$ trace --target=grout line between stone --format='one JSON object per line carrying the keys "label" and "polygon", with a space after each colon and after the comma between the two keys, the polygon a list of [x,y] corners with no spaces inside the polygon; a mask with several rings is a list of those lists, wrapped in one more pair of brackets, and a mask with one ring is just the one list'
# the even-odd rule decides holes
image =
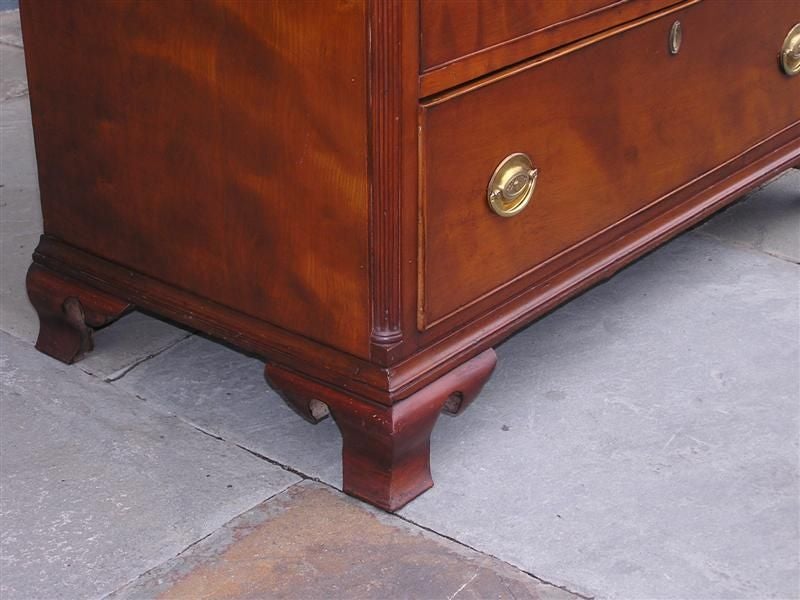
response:
{"label": "grout line between stone", "polygon": [[794,265],[800,265],[800,259],[796,259],[782,254],[770,252],[743,242],[727,239],[698,229],[687,232],[711,240],[715,241],[727,246],[750,251]]}
{"label": "grout line between stone", "polygon": [[[205,535],[191,543],[176,554],[173,557],[166,559],[158,564],[138,574],[113,590],[100,597],[100,600],[105,600],[116,594],[129,585],[135,582],[143,576],[155,569],[160,567],[170,561],[174,560],[215,533],[218,529]],[[241,515],[236,515],[235,518]]]}
{"label": "grout line between stone", "polygon": [[506,564],[524,573],[534,579],[542,583],[562,590],[585,600],[595,600],[596,596],[589,596],[582,594],[567,587],[544,579],[524,569],[490,553],[478,549],[466,543],[421,524],[409,518],[397,513],[391,513],[396,517],[414,526],[448,540],[479,554]]}
{"label": "grout line between stone", "polygon": [[[112,383],[121,379],[137,367],[149,360],[156,357],[169,350],[186,340],[195,335],[195,334],[191,332],[176,340],[164,347],[142,358],[136,360],[132,363],[122,368],[107,376],[102,378],[102,380],[108,383]],[[100,377],[90,372],[84,370],[84,372],[100,379]]]}
{"label": "grout line between stone", "polygon": [[270,458],[256,451],[250,449],[236,442],[230,441],[214,433],[210,432],[202,427],[177,415],[175,415],[179,420],[200,432],[213,438],[233,445],[242,450],[262,460],[280,468],[288,472],[295,474],[303,480],[308,480],[320,483],[338,489],[332,486],[316,477],[307,474],[297,469]]}
{"label": "grout line between stone", "polygon": [[176,418],[182,423],[209,437],[232,445],[262,460],[298,476],[303,480],[308,480],[313,481],[338,489],[324,481],[318,478],[305,473],[295,468],[270,458],[258,452],[248,448],[236,442],[229,440],[174,412],[164,410],[157,405],[153,404],[143,397],[137,394],[132,394],[139,400],[146,403],[155,411],[163,415]]}
{"label": "grout line between stone", "polygon": [[[110,592],[100,597],[100,600],[105,600],[113,596],[145,575],[178,558],[211,536],[231,522],[262,503],[267,502],[280,495],[301,482],[295,482],[260,500],[256,503],[237,514],[233,516],[221,526],[194,541],[179,551],[173,556],[138,574]],[[199,430],[203,433],[211,435],[206,432]],[[221,440],[223,438],[216,438]]]}
{"label": "grout line between stone", "polygon": [[29,339],[25,337],[22,337],[4,329],[0,328],[0,332],[4,334],[8,335],[16,340],[24,343],[31,346],[34,346],[36,342],[35,339],[33,342]]}

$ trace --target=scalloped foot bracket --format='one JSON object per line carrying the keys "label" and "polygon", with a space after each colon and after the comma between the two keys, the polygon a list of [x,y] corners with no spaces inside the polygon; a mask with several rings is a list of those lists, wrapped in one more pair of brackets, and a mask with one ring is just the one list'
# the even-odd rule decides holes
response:
{"label": "scalloped foot bracket", "polygon": [[35,263],[29,267],[26,281],[28,296],[39,316],[40,328],[36,346],[38,350],[67,364],[71,364],[93,349],[92,330],[110,323],[132,309],[133,305],[93,288],[82,282],[65,277]]}
{"label": "scalloped foot bracket", "polygon": [[268,363],[265,370],[266,378],[294,409],[314,424],[331,413],[341,432],[343,441],[342,451],[344,491],[388,511],[397,510],[433,485],[430,470],[430,434],[442,409],[454,414],[462,412],[477,395],[495,367],[497,357],[491,348],[458,367],[409,397],[389,406],[381,405],[328,386],[276,365]]}

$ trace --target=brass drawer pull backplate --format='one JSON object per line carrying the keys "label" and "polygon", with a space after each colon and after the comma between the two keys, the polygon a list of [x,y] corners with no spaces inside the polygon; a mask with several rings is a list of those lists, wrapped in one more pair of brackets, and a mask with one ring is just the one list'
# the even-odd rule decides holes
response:
{"label": "brass drawer pull backplate", "polygon": [[800,22],[790,30],[784,41],[780,57],[781,66],[784,72],[791,77],[800,74]]}
{"label": "brass drawer pull backplate", "polygon": [[511,217],[522,211],[528,204],[535,188],[538,175],[538,169],[534,168],[530,157],[523,153],[515,153],[508,156],[499,164],[491,178],[487,191],[488,202],[492,211],[503,217]]}

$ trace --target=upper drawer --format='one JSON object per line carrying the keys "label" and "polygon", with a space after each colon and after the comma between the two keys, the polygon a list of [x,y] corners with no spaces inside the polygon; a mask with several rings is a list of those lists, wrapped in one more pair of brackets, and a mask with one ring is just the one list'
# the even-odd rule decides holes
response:
{"label": "upper drawer", "polygon": [[[763,0],[748,2],[704,0],[561,49],[493,79],[474,84],[423,104],[420,123],[421,217],[420,327],[427,330],[446,320],[452,325],[500,302],[516,290],[545,280],[557,264],[568,264],[597,249],[603,238],[615,239],[630,231],[631,216],[649,206],[650,215],[674,192],[772,136],[800,122],[800,76],[788,77],[779,66],[778,57],[789,29],[800,21],[800,0]],[[529,206],[509,219],[493,214],[487,201],[487,187],[498,164],[513,153],[527,153],[539,173]],[[682,22],[682,44],[677,55],[670,54],[668,42],[674,22]],[[508,178],[505,190],[523,189],[524,178]]]}
{"label": "upper drawer", "polygon": [[421,69],[423,73],[423,95],[427,95],[563,44],[675,3],[679,0],[421,0],[420,8],[421,50]]}

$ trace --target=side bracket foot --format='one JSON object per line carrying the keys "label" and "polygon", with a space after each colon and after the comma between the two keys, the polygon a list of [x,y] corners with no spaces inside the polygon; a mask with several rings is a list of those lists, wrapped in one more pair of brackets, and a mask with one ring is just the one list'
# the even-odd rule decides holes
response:
{"label": "side bracket foot", "polygon": [[92,330],[110,323],[132,309],[132,305],[83,283],[61,275],[34,262],[29,268],[26,281],[28,296],[39,316],[40,328],[36,346],[38,350],[67,364],[71,364],[93,349]]}

